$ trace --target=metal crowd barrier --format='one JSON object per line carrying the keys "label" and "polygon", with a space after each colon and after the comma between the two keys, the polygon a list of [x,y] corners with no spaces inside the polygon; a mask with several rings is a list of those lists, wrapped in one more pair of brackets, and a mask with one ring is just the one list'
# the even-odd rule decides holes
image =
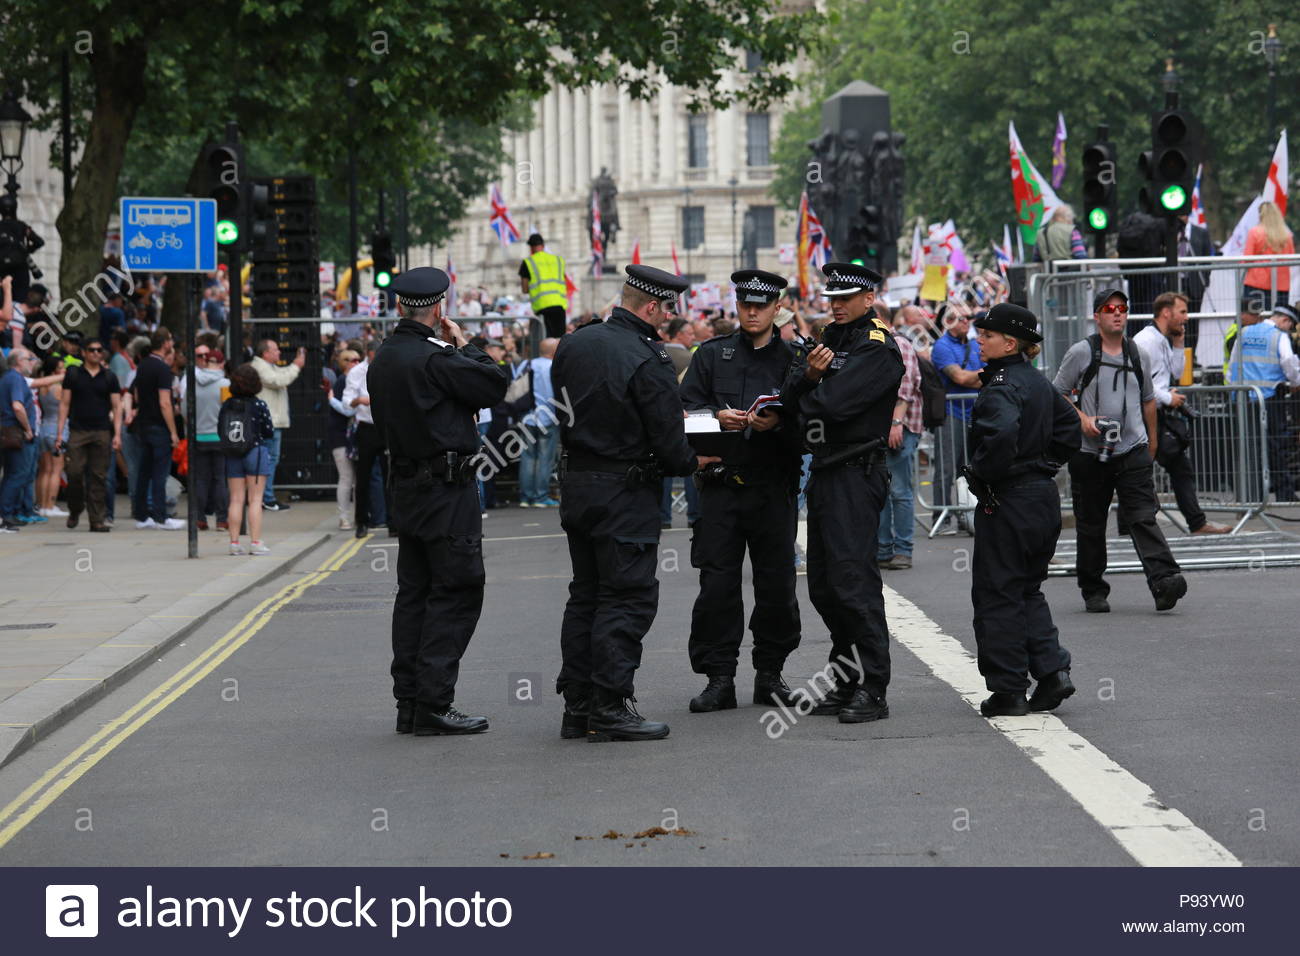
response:
{"label": "metal crowd barrier", "polygon": [[[1189,293],[1189,344],[1203,336],[1216,341],[1216,345],[1199,351],[1206,369],[1220,367],[1223,335],[1228,326],[1240,318],[1244,273],[1253,268],[1270,267],[1270,299],[1277,302],[1276,277],[1277,269],[1300,267],[1300,255],[1271,256],[1187,257],[1171,268],[1162,258],[1079,260],[1056,260],[1040,266],[1028,278],[1027,305],[1040,319],[1043,336],[1041,368],[1055,370],[1068,348],[1096,330],[1092,315],[1092,298],[1104,288],[1121,288],[1130,296],[1129,335],[1152,318],[1152,301],[1165,290]],[[1291,295],[1300,297],[1300,289],[1292,289]]]}
{"label": "metal crowd barrier", "polygon": [[[1280,395],[1266,401],[1258,384],[1219,386],[1192,386],[1178,389],[1187,399],[1186,407],[1191,410],[1189,454],[1198,504],[1207,514],[1233,514],[1233,533],[1238,533],[1251,518],[1259,517],[1275,530],[1282,531],[1270,509],[1298,506],[1293,500],[1300,476],[1300,396]],[[966,416],[950,414],[947,423],[922,435],[916,459],[916,510],[918,522],[932,538],[952,525],[972,531],[975,500],[958,475],[966,460]],[[1177,527],[1186,532],[1170,477],[1162,466],[1155,465],[1153,474],[1160,507]],[[1073,511],[1068,465],[1058,473],[1063,512]],[[951,395],[948,400],[959,408],[970,408],[976,395]]]}

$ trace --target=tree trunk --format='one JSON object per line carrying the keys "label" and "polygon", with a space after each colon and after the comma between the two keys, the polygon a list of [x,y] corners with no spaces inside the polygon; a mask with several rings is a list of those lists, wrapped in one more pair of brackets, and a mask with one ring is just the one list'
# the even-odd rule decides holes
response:
{"label": "tree trunk", "polygon": [[101,27],[94,32],[91,69],[96,91],[90,127],[71,193],[56,223],[62,242],[59,275],[61,300],[60,317],[67,329],[96,323],[95,313],[103,297],[96,289],[96,278],[104,269],[103,244],[130,133],[139,107],[144,100],[148,29],[116,46],[107,28]]}

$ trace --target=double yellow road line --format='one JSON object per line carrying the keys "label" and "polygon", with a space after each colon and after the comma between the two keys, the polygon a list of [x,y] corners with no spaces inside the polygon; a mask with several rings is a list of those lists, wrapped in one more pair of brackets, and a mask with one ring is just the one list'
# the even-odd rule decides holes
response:
{"label": "double yellow road line", "polygon": [[289,584],[260,603],[212,646],[119,716],[106,724],[96,733],[46,772],[0,811],[0,849],[6,845],[52,803],[86,773],[149,721],[211,673],[265,626],[277,611],[342,567],[366,543],[366,538],[352,540],[340,547],[316,570]]}

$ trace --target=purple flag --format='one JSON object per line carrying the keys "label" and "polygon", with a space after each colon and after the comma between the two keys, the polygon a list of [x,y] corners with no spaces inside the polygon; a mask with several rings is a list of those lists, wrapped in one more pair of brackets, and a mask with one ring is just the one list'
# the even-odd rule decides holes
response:
{"label": "purple flag", "polygon": [[1052,146],[1051,184],[1053,189],[1060,189],[1066,173],[1066,163],[1065,144],[1067,137],[1065,122],[1062,113],[1058,112],[1058,120],[1055,135]]}

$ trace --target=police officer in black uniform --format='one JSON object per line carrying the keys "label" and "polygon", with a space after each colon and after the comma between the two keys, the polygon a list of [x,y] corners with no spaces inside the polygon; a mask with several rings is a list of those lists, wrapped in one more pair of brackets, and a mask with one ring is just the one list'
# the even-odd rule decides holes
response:
{"label": "police officer in black uniform", "polygon": [[822,341],[792,375],[782,393],[783,405],[797,407],[806,444],[813,454],[808,487],[807,563],[810,598],[832,635],[828,670],[831,686],[810,713],[837,716],[842,723],[855,723],[887,718],[889,713],[885,692],[890,678],[890,658],[881,579],[873,548],[889,482],[885,461],[888,433],[904,370],[903,358],[888,326],[877,318],[872,308],[882,277],[871,269],[852,263],[830,262],[822,270],[828,282],[822,294],[831,299],[834,322],[824,330]]}
{"label": "police officer in black uniform", "polygon": [[753,634],[754,704],[794,706],[795,701],[781,674],[786,658],[799,645],[800,624],[793,553],[795,544],[801,445],[797,422],[786,423],[775,409],[751,414],[747,411],[760,396],[778,395],[795,359],[794,348],[777,335],[773,325],[785,279],[770,272],[750,268],[732,274],[742,328],[698,346],[681,385],[682,405],[689,411],[711,411],[732,439],[720,462],[695,474],[701,491],[699,519],[693,527],[691,561],[700,573],[700,592],[693,609],[689,647],[693,671],[709,677],[704,691],[690,701],[690,711],[700,713],[737,707],[734,679],[744,628],[742,568],[747,546],[753,571],[754,607],[749,623]]}
{"label": "police officer in black uniform", "polygon": [[[1070,654],[1061,645],[1042,588],[1061,528],[1060,498],[1054,478],[1059,466],[1080,449],[1082,438],[1079,417],[1069,402],[1031,363],[1041,341],[1036,317],[1027,309],[1004,302],[975,321],[986,366],[980,373],[983,386],[974,404],[969,430],[968,482],[980,501],[975,517],[972,597],[979,669],[992,695],[980,705],[983,716],[1014,716],[1053,709],[1076,691],[1070,679]],[[1031,674],[1038,683],[1031,698],[1025,696]]]}
{"label": "police officer in black uniform", "polygon": [[562,466],[560,519],[567,536],[573,572],[561,633],[562,665],[556,687],[566,700],[560,736],[567,739],[610,740],[653,740],[668,736],[669,725],[645,720],[634,710],[634,676],[640,662],[642,639],[656,616],[658,599],[659,502],[664,475],[690,475],[698,460],[685,438],[682,409],[671,359],[658,338],[657,329],[689,282],[658,269],[630,264],[621,300],[606,322],[589,325],[561,339],[552,367],[553,388],[572,408],[572,420],[561,422],[561,440],[566,453]]}
{"label": "police officer in black uniform", "polygon": [[397,732],[423,735],[479,733],[489,729],[486,717],[467,716],[452,706],[460,661],[481,613],[485,575],[482,557],[482,526],[475,482],[479,438],[474,416],[479,408],[498,405],[508,387],[508,375],[484,353],[469,343],[458,325],[443,315],[441,303],[450,282],[446,274],[437,268],[417,268],[395,276],[389,290],[397,296],[400,322],[379,350],[366,375],[373,416],[390,458],[390,501],[398,523],[397,591],[392,622],[394,696],[398,707]]}

